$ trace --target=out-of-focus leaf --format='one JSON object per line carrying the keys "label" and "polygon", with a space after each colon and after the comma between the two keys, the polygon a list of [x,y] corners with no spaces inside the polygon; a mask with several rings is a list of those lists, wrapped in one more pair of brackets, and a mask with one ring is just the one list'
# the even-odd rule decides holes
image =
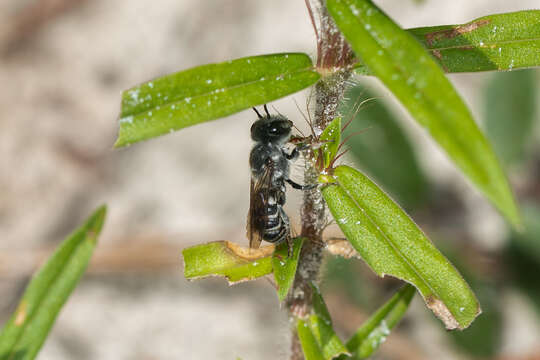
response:
{"label": "out-of-focus leaf", "polygon": [[323,354],[325,360],[330,360],[342,354],[348,354],[348,350],[334,331],[331,318],[325,303],[318,287],[312,284],[313,292],[313,305],[314,313],[310,317],[310,324],[311,330]]}
{"label": "out-of-focus leaf", "polygon": [[517,289],[531,301],[535,308],[536,312],[540,315],[540,285],[538,281],[538,275],[540,272],[540,264],[521,249],[513,244],[511,244],[509,248],[505,250],[505,257],[508,263],[511,268],[510,271],[512,275],[511,280],[512,286]]}
{"label": "out-of-focus leaf", "polygon": [[119,134],[115,146],[119,147],[168,133],[189,126],[223,117],[254,106],[269,102],[301,90],[315,83],[321,76],[314,70],[312,62],[308,55],[300,53],[283,53],[242,58],[221,63],[204,65],[161,77],[123,92]]}
{"label": "out-of-focus leaf", "polygon": [[320,137],[320,141],[325,143],[320,148],[323,159],[323,168],[325,169],[329,167],[332,161],[336,156],[341,139],[341,117],[337,117],[325,128]]}
{"label": "out-of-focus leaf", "polygon": [[[426,200],[428,191],[427,181],[419,165],[412,146],[409,140],[396,121],[390,110],[385,106],[384,102],[379,99],[370,91],[358,85],[349,89],[344,98],[351,99],[342,105],[342,111],[345,119],[355,116],[353,120],[344,132],[344,137],[349,137],[347,144],[355,159],[363,170],[387,191],[397,198],[398,202],[408,209],[413,208]],[[356,111],[355,104],[368,101],[365,106]],[[352,136],[351,135],[363,130],[366,132]]]}
{"label": "out-of-focus leaf", "polygon": [[511,236],[508,246],[504,251],[504,256],[512,278],[508,283],[510,283],[520,289],[534,304],[538,313],[540,313],[540,283],[538,280],[538,275],[540,271],[540,205],[532,203],[522,206],[525,227],[525,231],[519,234],[515,233]]}
{"label": "out-of-focus leaf", "polygon": [[320,347],[314,335],[311,330],[311,328],[307,322],[298,318],[297,323],[297,333],[300,340],[305,359],[306,360],[326,360]]}
{"label": "out-of-focus leaf", "polygon": [[222,276],[227,278],[230,284],[254,279],[272,273],[272,254],[274,250],[274,245],[262,247],[258,249],[253,249],[242,247],[234,243],[226,241],[216,241],[187,248],[182,251],[184,262],[184,276],[190,280],[212,276]]}
{"label": "out-of-focus leaf", "polygon": [[283,301],[286,297],[294,281],[300,253],[304,240],[304,238],[296,238],[292,240],[294,241],[292,256],[288,257],[288,245],[286,241],[276,247],[272,257],[272,263],[275,281],[278,287],[278,297],[280,301]]}
{"label": "out-of-focus leaf", "polygon": [[[526,146],[533,132],[532,130],[535,118],[537,81],[536,72],[531,69],[507,73],[495,73],[487,85],[486,92],[486,114],[485,125],[487,134],[500,158],[507,164],[522,162]],[[537,55],[540,56],[540,48]]]}
{"label": "out-of-focus leaf", "polygon": [[524,233],[514,233],[511,238],[511,243],[529,257],[533,259],[540,265],[540,205],[532,203],[522,205],[525,228]]}
{"label": "out-of-focus leaf", "polygon": [[16,310],[0,332],[0,359],[30,360],[35,358],[46,338],[60,310],[77,284],[85,270],[97,243],[97,239],[103,225],[107,209],[103,206],[98,209],[88,218],[84,224],[67,238],[63,242],[45,264],[34,276],[27,288]]}
{"label": "out-of-focus leaf", "polygon": [[364,277],[358,276],[362,274],[359,268],[361,265],[359,261],[348,259],[338,256],[331,256],[326,262],[326,268],[324,272],[324,281],[322,285],[324,290],[330,289],[335,292],[338,291],[346,296],[352,304],[362,308],[368,307],[376,298],[376,290]]}
{"label": "out-of-focus leaf", "polygon": [[387,302],[374,313],[360,328],[351,338],[347,343],[347,347],[353,355],[353,359],[365,359],[372,355],[386,339],[392,329],[394,328],[404,315],[415,293],[415,288],[408,284],[401,289]]}
{"label": "out-of-focus leaf", "polygon": [[[449,25],[415,28],[406,30],[422,44],[447,73],[507,70],[540,66],[540,9],[491,15],[476,19],[468,23],[459,25]],[[356,65],[358,73],[367,75],[371,74],[368,68],[361,62]]]}
{"label": "out-of-focus leaf", "polygon": [[429,131],[431,135],[461,169],[495,205],[514,226],[520,226],[520,217],[506,178],[489,144],[475,123],[468,109],[440,68],[427,51],[412,35],[403,30],[369,0],[328,0],[327,5],[330,13],[354,51],[368,67],[372,73],[380,79],[408,110],[415,119]]}
{"label": "out-of-focus leaf", "polygon": [[338,166],[332,176],[320,176],[320,181],[327,184],[322,189],[323,196],[335,220],[345,235],[360,255],[379,276],[390,275],[404,280],[414,285],[421,293],[427,305],[445,324],[448,329],[466,328],[480,312],[480,307],[472,291],[456,269],[451,264],[434,246],[426,236],[398,205],[394,202],[370,180],[358,171],[346,166]]}

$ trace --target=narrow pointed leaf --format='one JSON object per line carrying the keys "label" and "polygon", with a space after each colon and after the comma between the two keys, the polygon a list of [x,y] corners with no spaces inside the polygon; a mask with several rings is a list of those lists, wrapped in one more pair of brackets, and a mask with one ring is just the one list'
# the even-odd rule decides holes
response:
{"label": "narrow pointed leaf", "polygon": [[401,29],[377,7],[370,0],[328,0],[328,9],[356,54],[367,66],[372,73],[380,79],[408,110],[415,119],[429,131],[431,135],[465,174],[471,179],[513,225],[519,226],[520,220],[517,208],[505,176],[488,142],[475,123],[468,109],[440,68],[426,50],[412,35]]}
{"label": "narrow pointed leaf", "polygon": [[274,246],[268,246],[257,249],[253,249],[242,247],[234,243],[226,241],[216,241],[187,248],[182,251],[184,262],[184,276],[190,280],[212,276],[222,276],[228,279],[229,283],[233,284],[238,282],[251,280],[272,273],[272,254],[274,250]]}
{"label": "narrow pointed leaf", "polygon": [[328,183],[322,190],[324,198],[335,220],[347,238],[360,255],[379,276],[390,275],[404,280],[414,285],[422,295],[427,305],[445,324],[448,329],[466,328],[480,312],[480,307],[472,291],[456,269],[452,265],[435,247],[426,236],[398,205],[394,202],[368,178],[356,170],[346,166],[338,166],[332,176],[321,177],[320,181]]}
{"label": "narrow pointed leaf", "polygon": [[535,306],[536,311],[540,314],[540,283],[537,278],[540,271],[540,204],[536,203],[525,203],[523,208],[525,231],[522,233],[516,233],[512,234],[506,247],[503,252],[504,256],[504,263],[508,265],[510,275],[509,280],[521,293],[527,296]]}
{"label": "narrow pointed leaf", "polygon": [[326,360],[320,347],[316,339],[311,330],[311,328],[307,322],[298,318],[297,323],[297,333],[300,340],[305,359],[306,360]]}
{"label": "narrow pointed leaf", "polygon": [[341,117],[337,117],[325,128],[320,137],[320,141],[324,142],[320,149],[323,159],[323,165],[325,169],[329,167],[331,162],[336,156],[341,139]]}
{"label": "narrow pointed leaf", "polygon": [[[487,135],[493,144],[496,152],[505,163],[510,164],[522,162],[528,145],[534,134],[533,128],[536,119],[537,95],[537,90],[540,79],[537,72],[533,70],[524,70],[508,73],[495,73],[486,86],[485,93],[486,100],[485,107],[485,126]],[[540,49],[538,52],[540,57]]]}
{"label": "narrow pointed leaf", "polygon": [[349,354],[348,350],[334,331],[331,318],[325,303],[318,287],[312,284],[313,292],[313,306],[314,314],[311,315],[309,320],[312,333],[314,336],[323,354],[325,360],[331,360],[343,354]]}
{"label": "narrow pointed leaf", "polygon": [[15,312],[0,332],[0,359],[30,360],[35,358],[46,338],[60,310],[77,284],[85,270],[97,243],[97,239],[104,222],[106,211],[104,206],[95,211],[81,227],[74,232],[63,242],[40,270],[35,274],[27,288]]}
{"label": "narrow pointed leaf", "polygon": [[305,238],[294,238],[293,252],[290,258],[288,255],[288,245],[286,241],[276,247],[272,257],[272,264],[275,280],[278,287],[278,297],[280,302],[285,299],[294,281],[295,278],[300,252]]}
{"label": "narrow pointed leaf", "polygon": [[[448,73],[509,70],[540,66],[540,9],[491,15],[476,19],[466,24],[414,28],[405,30],[415,37],[428,51],[436,62]],[[356,72],[365,75],[371,74],[368,68],[364,63],[358,62]]]}
{"label": "narrow pointed leaf", "polygon": [[[516,233],[512,234],[510,242],[511,242],[511,247],[515,247],[523,254],[532,259],[540,265],[540,204],[531,202],[523,205],[525,231],[522,233]],[[532,275],[536,278],[536,274]]]}
{"label": "narrow pointed leaf", "polygon": [[192,125],[226,116],[251,107],[269,102],[301,90],[315,83],[321,76],[314,70],[312,62],[308,55],[300,53],[283,53],[242,58],[221,63],[204,65],[161,77],[123,92],[119,132],[115,147],[125,146],[135,142],[151,138]]}
{"label": "narrow pointed leaf", "polygon": [[360,328],[351,338],[347,343],[347,348],[354,354],[353,359],[364,359],[372,355],[377,349],[386,339],[392,329],[394,328],[404,315],[415,293],[415,288],[408,284],[401,289],[387,302],[374,313]]}

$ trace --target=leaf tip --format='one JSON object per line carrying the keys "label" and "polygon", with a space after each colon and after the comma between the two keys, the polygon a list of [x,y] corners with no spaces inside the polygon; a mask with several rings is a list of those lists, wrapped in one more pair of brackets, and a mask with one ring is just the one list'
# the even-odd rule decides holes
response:
{"label": "leaf tip", "polygon": [[514,229],[517,232],[521,234],[525,232],[525,226],[523,220],[523,219],[517,206],[514,206],[514,210],[511,214],[507,215],[507,217],[511,225]]}
{"label": "leaf tip", "polygon": [[118,135],[118,136],[113,146],[114,149],[116,149],[128,146],[130,145],[130,143],[124,140],[122,135],[120,131]]}
{"label": "leaf tip", "polygon": [[96,209],[87,222],[87,235],[93,242],[97,241],[98,236],[100,233],[104,224],[107,212],[107,205],[102,205]]}

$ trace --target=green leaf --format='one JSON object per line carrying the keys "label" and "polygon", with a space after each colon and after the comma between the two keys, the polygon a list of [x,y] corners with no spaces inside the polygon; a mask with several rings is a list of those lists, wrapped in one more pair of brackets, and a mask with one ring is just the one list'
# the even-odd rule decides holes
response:
{"label": "green leaf", "polygon": [[[396,197],[399,203],[409,209],[414,208],[427,199],[428,195],[428,182],[420,167],[412,145],[390,110],[380,98],[368,89],[359,85],[349,89],[344,97],[350,99],[340,107],[345,119],[349,119],[354,116],[353,120],[344,132],[344,137],[348,138],[347,145],[361,169],[391,194]],[[356,104],[368,101],[366,105],[357,111],[355,110]],[[354,134],[365,130],[362,134],[354,135]]]}
{"label": "green leaf", "polygon": [[502,253],[504,256],[504,264],[508,265],[508,271],[511,275],[509,282],[518,289],[533,302],[538,313],[540,314],[540,283],[537,278],[540,271],[540,205],[536,203],[529,203],[522,207],[523,211],[525,230],[523,233],[513,233],[506,247]]}
{"label": "green leaf", "polygon": [[394,94],[420,124],[427,128],[431,135],[461,169],[485,194],[515,227],[520,225],[520,217],[507,181],[489,144],[475,123],[469,111],[438,65],[419,42],[397,25],[369,0],[328,0],[328,9],[356,54],[368,67]]}
{"label": "green leaf", "polygon": [[356,332],[347,343],[347,348],[354,354],[353,358],[358,359],[363,359],[367,358],[376,351],[379,346],[384,342],[392,329],[394,328],[404,315],[415,293],[415,288],[408,284],[403,287],[387,302],[374,313]]}
{"label": "green leaf", "polygon": [[184,276],[190,280],[212,276],[222,276],[227,278],[230,284],[254,279],[272,273],[272,254],[274,250],[274,246],[268,246],[257,249],[244,248],[234,243],[226,241],[216,241],[187,248],[182,251],[184,262]]}
{"label": "green leaf", "polygon": [[336,117],[324,130],[320,136],[320,140],[323,144],[320,149],[322,156],[324,169],[328,168],[335,157],[339,148],[341,139],[341,117]]}
{"label": "green leaf", "polygon": [[301,90],[315,83],[321,76],[314,70],[312,62],[308,55],[300,53],[283,53],[242,58],[221,63],[200,66],[165,76],[132,88],[123,92],[119,133],[115,146],[119,147],[168,133],[189,126],[223,117],[254,106],[269,102]]}
{"label": "green leaf", "polygon": [[326,183],[322,190],[324,198],[335,220],[347,238],[360,255],[379,276],[390,275],[404,280],[414,285],[421,293],[427,305],[445,324],[448,329],[466,328],[480,312],[480,307],[474,295],[459,273],[437,249],[425,235],[400,207],[395,203],[368,178],[356,170],[346,166],[338,166],[332,176],[321,177],[321,181]]}
{"label": "green leaf", "polygon": [[293,252],[291,257],[288,256],[288,244],[284,242],[276,247],[272,257],[272,264],[275,280],[278,287],[278,297],[280,302],[285,299],[294,281],[300,253],[305,238],[295,238],[293,241]]}
{"label": "green leaf", "polygon": [[321,349],[325,360],[330,360],[342,354],[348,354],[348,350],[334,331],[331,318],[325,303],[319,289],[316,285],[312,284],[313,294],[313,307],[314,313],[310,317],[310,325],[312,333]]}
{"label": "green leaf", "polygon": [[446,72],[469,72],[499,70],[508,70],[531,67],[540,66],[540,9],[523,11],[485,16],[465,24],[418,28],[407,30],[427,48],[434,58]]}
{"label": "green leaf", "polygon": [[97,243],[97,239],[103,225],[107,208],[103,206],[96,210],[81,227],[71,234],[56,250],[46,263],[34,276],[27,288],[16,310],[0,332],[0,359],[8,359],[27,360],[35,358],[46,338],[60,310],[77,284],[85,270]]}
{"label": "green leaf", "polygon": [[512,245],[520,249],[523,254],[527,254],[527,256],[534,259],[540,266],[540,204],[530,203],[523,205],[524,223],[524,233],[513,233],[511,239]]}
{"label": "green leaf", "polygon": [[320,347],[316,339],[311,330],[311,328],[308,323],[303,320],[299,319],[297,321],[297,333],[300,340],[305,359],[306,360],[326,360]]}
{"label": "green leaf", "polygon": [[[415,28],[406,30],[420,42],[428,51],[436,62],[448,73],[508,70],[540,66],[540,10],[528,10],[516,12],[492,15],[479,18],[465,24]],[[356,66],[356,72],[366,75],[370,74],[368,67],[360,61]]]}
{"label": "green leaf", "polygon": [[508,164],[523,162],[526,147],[534,132],[533,127],[535,119],[536,99],[538,78],[536,71],[527,70],[507,73],[495,73],[486,86],[486,115],[485,124],[487,135],[494,146],[496,152],[503,161]]}

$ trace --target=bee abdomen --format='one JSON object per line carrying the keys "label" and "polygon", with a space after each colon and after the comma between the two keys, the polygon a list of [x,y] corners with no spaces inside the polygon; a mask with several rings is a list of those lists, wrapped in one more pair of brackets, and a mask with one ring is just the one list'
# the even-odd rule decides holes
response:
{"label": "bee abdomen", "polygon": [[286,214],[283,209],[280,205],[276,205],[272,206],[268,206],[269,213],[267,215],[267,223],[266,221],[263,237],[263,239],[269,242],[278,243],[286,239],[289,233],[289,220]]}

